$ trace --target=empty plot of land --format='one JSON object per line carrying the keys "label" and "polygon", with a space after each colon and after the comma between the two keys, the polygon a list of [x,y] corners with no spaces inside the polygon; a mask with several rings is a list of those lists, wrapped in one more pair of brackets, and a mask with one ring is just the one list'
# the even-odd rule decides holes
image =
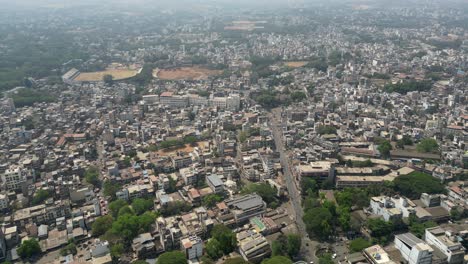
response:
{"label": "empty plot of land", "polygon": [[112,75],[114,80],[121,80],[130,78],[135,76],[138,74],[138,70],[134,70],[114,69],[109,69],[109,70],[94,72],[90,72],[80,73],[75,79],[75,81],[92,82],[102,81],[104,76],[107,75]]}
{"label": "empty plot of land", "polygon": [[297,68],[305,66],[308,62],[306,61],[288,61],[290,62],[285,62],[284,64],[289,67],[293,68]]}
{"label": "empty plot of land", "polygon": [[153,76],[163,80],[203,80],[207,79],[211,76],[215,76],[220,74],[223,72],[219,70],[212,70],[200,67],[195,66],[193,67],[184,67],[169,69],[158,69],[153,72]]}

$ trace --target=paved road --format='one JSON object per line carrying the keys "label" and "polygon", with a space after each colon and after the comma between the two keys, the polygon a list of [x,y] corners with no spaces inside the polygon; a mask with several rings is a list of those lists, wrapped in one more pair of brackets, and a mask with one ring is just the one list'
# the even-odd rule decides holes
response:
{"label": "paved road", "polygon": [[320,243],[310,240],[308,237],[303,219],[303,210],[301,204],[301,197],[293,176],[286,150],[282,138],[282,130],[283,122],[281,116],[281,109],[273,109],[269,115],[269,119],[273,135],[275,142],[276,148],[280,155],[280,161],[283,168],[283,172],[284,178],[295,214],[294,217],[297,224],[298,230],[302,237],[302,247],[303,251],[302,254],[307,261],[314,261],[316,264],[318,260],[315,256],[315,248]]}

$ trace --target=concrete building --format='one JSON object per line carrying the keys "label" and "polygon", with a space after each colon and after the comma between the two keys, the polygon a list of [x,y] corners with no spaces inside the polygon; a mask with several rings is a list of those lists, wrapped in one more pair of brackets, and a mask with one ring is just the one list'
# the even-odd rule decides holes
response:
{"label": "concrete building", "polygon": [[184,252],[186,256],[187,259],[190,260],[199,258],[204,255],[203,254],[203,241],[200,237],[196,236],[191,236],[181,240],[181,248]]}
{"label": "concrete building", "polygon": [[218,175],[209,175],[211,176],[207,176],[206,181],[208,185],[214,193],[222,193],[224,190],[224,186],[222,181]]}
{"label": "concrete building", "polygon": [[26,174],[24,170],[23,171],[21,167],[14,165],[12,165],[6,170],[2,176],[2,181],[4,185],[6,190],[11,191],[13,191],[21,189],[24,183],[26,183]]}
{"label": "concrete building", "polygon": [[225,202],[230,211],[234,216],[235,221],[238,225],[247,221],[252,217],[256,216],[260,216],[266,212],[266,204],[259,195],[255,194],[246,195],[230,199]]}
{"label": "concrete building", "polygon": [[180,108],[187,107],[189,102],[188,97],[175,95],[171,92],[163,92],[160,96],[159,98],[160,102],[161,105],[165,105],[170,107],[173,108]]}
{"label": "concrete building", "polygon": [[300,178],[299,179],[303,177],[310,177],[317,181],[334,180],[335,174],[335,169],[332,162],[326,161],[320,161],[316,162],[312,162],[306,165],[300,165],[296,167],[297,173]]}
{"label": "concrete building", "polygon": [[408,217],[416,214],[416,209],[415,211],[416,206],[413,202],[405,197],[395,197],[380,196],[376,197],[372,197],[370,202],[370,206],[374,214],[379,215],[383,217],[385,221],[388,221],[396,219],[400,219],[403,217]]}
{"label": "concrete building", "polygon": [[271,249],[269,244],[264,236],[252,230],[246,230],[236,234],[237,242],[238,240],[239,251],[242,257],[247,261],[253,262],[257,262],[267,257],[271,254]]}
{"label": "concrete building", "polygon": [[24,226],[29,223],[34,223],[37,225],[43,224],[54,223],[57,218],[64,217],[70,217],[71,215],[70,205],[68,201],[57,201],[52,204],[43,204],[39,205],[18,210],[13,214],[13,220],[15,224],[20,226]]}
{"label": "concrete building", "polygon": [[391,259],[389,254],[379,245],[375,245],[368,248],[364,249],[363,254],[369,263],[374,264],[395,264],[398,262],[396,262]]}
{"label": "concrete building", "polygon": [[406,233],[404,234],[400,234],[395,236],[395,241],[394,239],[395,246],[400,252],[403,258],[410,264],[431,264],[434,250],[426,243],[422,240],[410,233]]}
{"label": "concrete building", "polygon": [[426,229],[425,234],[425,241],[430,245],[440,250],[443,254],[447,256],[447,260],[449,264],[463,263],[464,259],[464,255],[465,249],[462,245],[458,240],[458,236],[450,230],[444,230],[441,226]]}
{"label": "concrete building", "polygon": [[0,211],[8,209],[9,205],[9,201],[8,196],[4,194],[0,194]]}

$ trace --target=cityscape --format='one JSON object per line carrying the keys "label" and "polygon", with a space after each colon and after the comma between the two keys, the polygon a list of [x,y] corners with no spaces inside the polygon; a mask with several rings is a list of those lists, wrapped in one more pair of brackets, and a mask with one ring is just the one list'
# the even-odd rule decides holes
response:
{"label": "cityscape", "polygon": [[0,0],[0,264],[24,263],[233,264],[468,264],[468,2],[464,0],[238,0],[100,0],[66,1]]}

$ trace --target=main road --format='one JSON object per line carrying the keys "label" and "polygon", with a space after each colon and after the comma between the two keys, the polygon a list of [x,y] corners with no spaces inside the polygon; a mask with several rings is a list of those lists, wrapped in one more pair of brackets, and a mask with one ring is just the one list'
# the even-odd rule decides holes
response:
{"label": "main road", "polygon": [[276,148],[280,156],[280,160],[283,170],[283,175],[295,215],[294,216],[297,227],[302,239],[302,254],[307,261],[314,261],[316,264],[318,260],[315,255],[315,249],[318,244],[318,242],[310,240],[307,234],[303,218],[304,214],[301,203],[301,195],[295,182],[283,140],[283,127],[284,125],[281,108],[275,108],[268,114],[269,120],[271,126]]}

